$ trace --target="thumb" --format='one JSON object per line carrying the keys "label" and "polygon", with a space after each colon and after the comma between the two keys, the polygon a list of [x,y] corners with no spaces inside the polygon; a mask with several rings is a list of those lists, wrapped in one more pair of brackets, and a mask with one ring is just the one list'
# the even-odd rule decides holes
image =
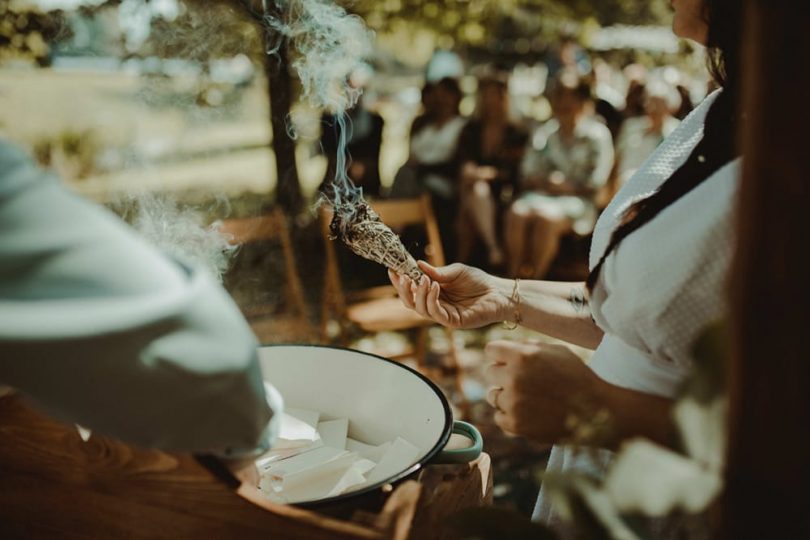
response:
{"label": "thumb", "polygon": [[425,261],[421,260],[417,262],[417,263],[422,271],[432,280],[440,283],[449,281],[458,271],[452,267],[456,265],[440,267],[434,267]]}

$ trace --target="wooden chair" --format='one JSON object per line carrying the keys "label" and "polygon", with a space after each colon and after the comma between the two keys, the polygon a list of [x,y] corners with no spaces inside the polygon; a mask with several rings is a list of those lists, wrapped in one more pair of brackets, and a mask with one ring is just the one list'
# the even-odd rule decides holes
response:
{"label": "wooden chair", "polygon": [[[347,326],[353,324],[365,333],[417,329],[417,340],[415,350],[396,355],[392,358],[397,359],[415,354],[419,368],[424,371],[426,366],[428,328],[434,323],[402,305],[393,286],[386,285],[345,292],[336,250],[329,228],[333,213],[330,207],[322,207],[320,216],[322,233],[325,242],[326,258],[324,295],[322,305],[322,336],[328,338],[330,322],[337,321],[340,329],[340,337],[345,339]],[[427,239],[425,254],[426,261],[435,266],[443,266],[445,262],[439,230],[429,197],[425,195],[420,198],[372,201],[371,205],[385,223],[395,231],[412,225],[425,227]],[[461,385],[460,372],[452,329],[445,328],[449,346],[447,367],[454,375],[456,388],[462,401],[466,404]]]}
{"label": "wooden chair", "polygon": [[240,307],[262,344],[277,341],[311,341],[317,339],[317,332],[310,322],[304,291],[296,262],[289,230],[285,216],[279,208],[266,215],[247,218],[225,220],[220,229],[224,233],[232,236],[233,244],[246,245],[261,242],[278,242],[282,249],[287,284],[282,288],[285,311],[281,316],[275,313],[277,306],[269,304],[251,304]]}

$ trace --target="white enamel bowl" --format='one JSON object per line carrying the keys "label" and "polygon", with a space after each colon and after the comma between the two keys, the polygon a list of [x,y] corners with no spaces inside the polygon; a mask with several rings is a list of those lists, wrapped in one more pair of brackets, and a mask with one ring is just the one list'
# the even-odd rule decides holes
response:
{"label": "white enamel bowl", "polygon": [[[482,443],[478,432],[467,424],[457,422],[455,426],[447,400],[439,389],[425,377],[398,363],[366,353],[345,349],[318,346],[296,345],[281,345],[260,347],[259,357],[265,380],[275,386],[284,398],[285,406],[315,410],[328,417],[350,419],[349,437],[377,446],[400,436],[421,449],[417,459],[411,466],[378,484],[320,502],[326,502],[358,495],[404,479],[418,470],[428,461],[441,462],[469,461],[480,455]],[[471,447],[460,451],[442,450],[453,431],[464,434],[474,440]]]}

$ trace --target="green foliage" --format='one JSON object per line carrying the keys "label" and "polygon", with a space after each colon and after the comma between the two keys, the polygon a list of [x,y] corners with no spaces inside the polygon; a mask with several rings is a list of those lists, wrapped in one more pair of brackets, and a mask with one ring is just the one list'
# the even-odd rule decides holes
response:
{"label": "green foliage", "polygon": [[96,164],[102,145],[95,133],[91,130],[72,130],[68,129],[50,136],[43,137],[34,142],[33,147],[34,154],[38,162],[45,167],[52,167],[58,170],[62,176],[73,179],[83,179],[94,173]]}
{"label": "green foliage", "polygon": [[180,14],[175,20],[169,21],[159,18],[153,21],[149,39],[139,54],[146,56],[154,55],[165,58],[180,58],[202,62],[212,59],[232,57],[239,54],[245,54],[251,57],[257,65],[263,64],[264,50],[262,43],[262,27],[246,6],[237,1],[214,1],[186,0],[180,2],[181,6]]}
{"label": "green foliage", "polygon": [[[373,30],[384,33],[405,29],[409,32],[428,31],[436,35],[438,45],[477,48],[499,54],[526,54],[543,50],[563,34],[578,34],[584,25],[641,24],[667,24],[669,10],[666,0],[639,2],[635,0],[336,0],[362,17]],[[152,23],[152,37],[137,54],[141,56],[154,56],[202,61],[245,53],[258,61],[263,53],[261,20],[263,3],[253,0],[180,0],[180,14],[173,22],[157,18]],[[47,62],[50,42],[65,30],[64,14],[59,11],[45,14],[32,7],[11,7],[18,4],[0,2],[0,57],[21,56]],[[120,0],[108,0],[99,4],[83,6],[78,11],[86,16],[120,5]]]}
{"label": "green foliage", "polygon": [[[666,1],[658,0],[640,2],[636,0],[570,0],[564,3],[570,10],[571,16],[578,18],[593,17],[603,26],[618,24],[668,24],[670,9]],[[531,3],[545,3],[536,1]]]}
{"label": "green foliage", "polygon": [[64,23],[64,18],[62,12],[44,13],[35,7],[28,5],[0,0],[0,62],[10,59],[24,59],[33,60],[42,65],[47,65],[49,61],[50,49],[49,43],[58,38],[66,37],[67,27]]}
{"label": "green foliage", "polygon": [[669,9],[665,0],[642,2],[634,0],[408,0],[357,0],[348,7],[365,18],[370,27],[379,32],[389,32],[404,24],[425,28],[450,39],[453,44],[465,46],[482,46],[499,50],[504,38],[529,40],[518,43],[517,48],[526,52],[536,43],[546,42],[564,33],[576,32],[578,24],[590,19],[603,26],[615,24],[667,24]]}

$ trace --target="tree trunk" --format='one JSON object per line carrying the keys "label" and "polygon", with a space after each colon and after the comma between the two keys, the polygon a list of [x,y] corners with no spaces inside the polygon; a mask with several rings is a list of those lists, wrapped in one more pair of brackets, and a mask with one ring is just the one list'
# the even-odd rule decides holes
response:
{"label": "tree trunk", "polygon": [[277,179],[277,201],[287,215],[295,215],[301,210],[303,203],[303,198],[295,158],[295,141],[288,136],[287,123],[292,103],[292,79],[289,69],[288,50],[285,42],[279,48],[276,54],[267,55],[265,66],[270,106],[270,118],[273,136],[272,145],[275,154]]}

